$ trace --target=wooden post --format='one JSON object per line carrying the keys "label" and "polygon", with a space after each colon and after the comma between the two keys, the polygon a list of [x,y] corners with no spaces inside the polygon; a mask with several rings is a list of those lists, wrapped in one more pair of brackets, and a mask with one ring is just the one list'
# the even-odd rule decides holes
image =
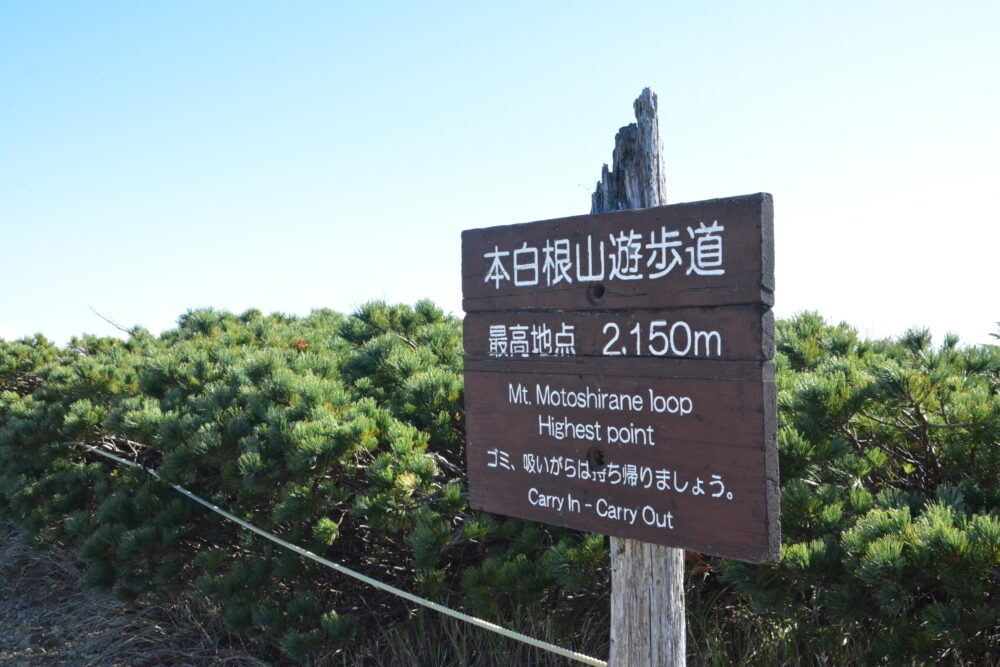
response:
{"label": "wooden post", "polygon": [[[686,663],[686,634],[683,579],[684,571],[684,550],[611,537],[611,630],[609,666],[678,666]],[[666,205],[666,179],[658,124],[656,96],[646,87],[634,103],[636,122],[620,129],[616,136],[611,170],[603,166],[601,179],[592,197],[591,214]]]}

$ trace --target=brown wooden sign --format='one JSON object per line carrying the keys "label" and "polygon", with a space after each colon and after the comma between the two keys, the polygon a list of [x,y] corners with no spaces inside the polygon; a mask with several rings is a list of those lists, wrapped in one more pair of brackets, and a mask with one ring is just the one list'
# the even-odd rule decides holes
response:
{"label": "brown wooden sign", "polygon": [[710,308],[683,308],[664,310],[580,311],[550,312],[526,311],[506,311],[468,314],[465,320],[464,347],[467,360],[485,358],[534,361],[554,357],[633,357],[744,360],[766,360],[774,358],[774,323],[771,309],[759,304]]}
{"label": "brown wooden sign", "polygon": [[778,550],[777,533],[759,530],[777,513],[777,481],[773,446],[775,429],[773,367],[769,362],[634,361],[630,364],[609,363],[582,376],[568,371],[574,364],[558,364],[547,373],[518,372],[511,367],[481,371],[488,364],[475,364],[466,371],[466,413],[469,445],[468,462],[472,506],[528,519],[754,561],[768,560]]}
{"label": "brown wooden sign", "polygon": [[770,194],[747,196],[464,231],[462,237],[463,305],[465,312],[512,310],[598,310],[751,304],[773,305],[773,214]]}
{"label": "brown wooden sign", "polygon": [[772,212],[769,194],[717,200],[463,232],[463,281],[465,310],[465,388],[471,506],[497,513],[751,561],[777,560],[780,544],[774,367]]}

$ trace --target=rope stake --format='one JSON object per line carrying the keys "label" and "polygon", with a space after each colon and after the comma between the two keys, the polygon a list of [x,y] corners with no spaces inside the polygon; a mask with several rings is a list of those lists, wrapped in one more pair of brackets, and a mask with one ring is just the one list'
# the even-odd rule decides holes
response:
{"label": "rope stake", "polygon": [[414,603],[498,634],[588,665],[606,667],[606,662],[508,629],[496,624],[447,607],[371,578],[306,550],[241,519],[181,487],[162,480],[156,471],[80,441],[69,441],[60,444],[82,447],[92,452],[127,466],[143,470],[157,480],[212,511],[261,536],[281,546],[343,574]]}

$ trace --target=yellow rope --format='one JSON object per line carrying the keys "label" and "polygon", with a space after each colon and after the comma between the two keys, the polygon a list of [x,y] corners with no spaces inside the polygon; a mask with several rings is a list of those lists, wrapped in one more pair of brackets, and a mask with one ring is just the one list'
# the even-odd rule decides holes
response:
{"label": "yellow rope", "polygon": [[284,540],[239,518],[179,486],[163,481],[156,471],[83,442],[73,441],[61,444],[80,446],[100,455],[131,467],[142,469],[156,479],[170,486],[175,490],[216,513],[265,538],[279,545],[346,575],[370,585],[441,613],[541,649],[590,665],[605,667],[606,662],[505,628],[493,623],[452,609],[369,577],[326,559],[298,546]]}

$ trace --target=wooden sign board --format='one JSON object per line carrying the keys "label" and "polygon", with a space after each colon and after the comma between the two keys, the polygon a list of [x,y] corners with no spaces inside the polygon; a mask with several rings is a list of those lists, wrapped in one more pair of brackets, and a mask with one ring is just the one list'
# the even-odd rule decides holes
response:
{"label": "wooden sign board", "polygon": [[686,359],[768,360],[774,355],[774,326],[772,310],[757,304],[710,308],[684,308],[665,310],[581,311],[548,312],[528,311],[505,311],[467,314],[464,323],[464,346],[466,359],[495,359],[536,361],[556,357],[636,357]]}
{"label": "wooden sign board", "polygon": [[463,232],[463,283],[465,302],[465,388],[471,506],[501,514],[756,562],[777,559],[780,545],[773,348],[773,249],[770,195],[751,196]]}
{"label": "wooden sign board", "polygon": [[572,363],[541,373],[491,366],[473,363],[466,371],[466,411],[471,505],[489,511],[606,534],[755,561],[765,560],[778,548],[773,532],[761,529],[777,511],[777,478],[767,479],[776,468],[775,448],[766,446],[775,437],[773,364],[766,362],[632,361],[571,373]]}
{"label": "wooden sign board", "polygon": [[463,309],[467,312],[523,310],[609,310],[750,304],[773,305],[773,209],[770,194],[737,197],[464,231],[462,237]]}

